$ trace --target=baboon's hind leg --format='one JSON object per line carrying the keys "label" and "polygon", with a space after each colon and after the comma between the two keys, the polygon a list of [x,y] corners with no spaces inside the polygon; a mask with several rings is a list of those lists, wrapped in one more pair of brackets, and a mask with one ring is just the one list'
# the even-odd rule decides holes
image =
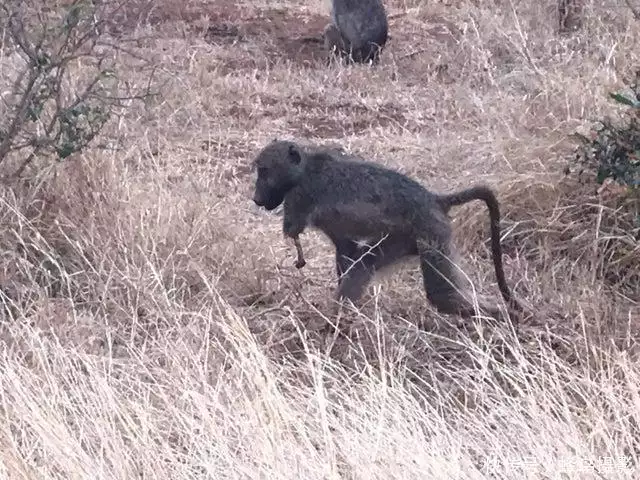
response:
{"label": "baboon's hind leg", "polygon": [[328,23],[323,32],[324,45],[327,55],[327,63],[330,63],[332,57],[334,56],[339,58],[344,57],[346,49],[346,42],[339,30],[333,23]]}
{"label": "baboon's hind leg", "polygon": [[359,247],[356,241],[348,239],[336,239],[334,242],[335,249],[336,271],[339,285],[341,283],[343,276],[355,259],[361,257],[358,255]]}
{"label": "baboon's hind leg", "polygon": [[390,236],[380,241],[371,248],[367,246],[362,246],[354,241],[346,239],[335,241],[336,249],[336,265],[339,278],[338,283],[338,298],[344,298],[355,301],[362,295],[367,285],[376,272],[394,263],[407,255],[414,255],[418,253],[415,241],[409,238],[398,236]]}
{"label": "baboon's hind leg", "polygon": [[366,42],[368,43],[355,53],[353,58],[357,61],[366,63],[370,62],[374,65],[380,64],[380,57],[382,49],[374,42]]}
{"label": "baboon's hind leg", "polygon": [[428,300],[436,307],[439,312],[447,314],[456,314],[466,317],[471,317],[476,313],[473,304],[463,296],[463,290],[456,266],[452,262],[450,246],[437,242],[425,243],[419,243],[420,262],[423,276],[424,286]]}

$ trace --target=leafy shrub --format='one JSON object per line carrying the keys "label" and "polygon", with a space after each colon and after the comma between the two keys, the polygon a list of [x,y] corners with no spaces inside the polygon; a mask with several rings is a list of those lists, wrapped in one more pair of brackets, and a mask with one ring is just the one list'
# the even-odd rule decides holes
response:
{"label": "leafy shrub", "polygon": [[127,2],[94,2],[90,0],[71,0],[65,5],[57,4],[54,8],[39,0],[25,0],[18,2],[0,2],[0,31],[4,33],[4,41],[0,46],[6,66],[0,69],[0,82],[11,86],[0,107],[0,160],[5,180],[18,177],[36,160],[62,160],[88,146],[100,132],[116,110],[125,107],[128,100],[145,97],[150,94],[146,87],[126,96],[118,95],[117,59],[124,50],[121,39],[114,43],[106,32],[115,14]]}
{"label": "leafy shrub", "polygon": [[610,97],[620,104],[628,106],[629,110],[624,117],[622,121],[617,124],[608,118],[600,121],[600,125],[596,126],[590,136],[576,135],[582,142],[577,155],[577,160],[587,169],[595,172],[597,184],[601,184],[610,179],[630,189],[634,194],[640,190],[640,69],[631,87],[634,98],[618,93],[611,93]]}
{"label": "leafy shrub", "polygon": [[[598,123],[587,136],[575,134],[580,141],[575,160],[580,166],[578,173],[583,187],[570,183],[562,215],[573,226],[565,232],[571,239],[571,249],[580,251],[576,258],[589,259],[601,276],[611,284],[626,291],[626,295],[635,296],[639,294],[640,274],[638,267],[640,257],[640,69],[629,87],[632,94],[610,93],[610,97],[625,108],[620,118],[616,121],[606,118]],[[589,185],[594,183],[600,186],[593,192]],[[588,255],[589,248],[596,257]],[[582,248],[575,248],[583,243]]]}

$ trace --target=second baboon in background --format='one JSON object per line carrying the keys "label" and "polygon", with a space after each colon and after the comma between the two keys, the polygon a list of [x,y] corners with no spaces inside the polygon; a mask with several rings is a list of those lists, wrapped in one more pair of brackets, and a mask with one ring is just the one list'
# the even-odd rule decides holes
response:
{"label": "second baboon in background", "polygon": [[324,43],[330,55],[334,53],[357,63],[378,62],[380,52],[386,43],[388,36],[388,22],[386,12],[381,0],[332,0],[332,8],[331,12],[332,22],[325,27],[324,34]]}

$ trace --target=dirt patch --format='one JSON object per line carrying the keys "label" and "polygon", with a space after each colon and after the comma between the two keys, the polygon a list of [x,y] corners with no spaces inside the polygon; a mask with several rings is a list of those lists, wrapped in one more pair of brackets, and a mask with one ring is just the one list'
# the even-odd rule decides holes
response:
{"label": "dirt patch", "polygon": [[264,45],[264,51],[268,57],[285,58],[298,63],[310,63],[321,59],[325,56],[321,34],[328,19],[318,15],[301,15],[282,9],[268,9],[252,12],[246,12],[239,20],[223,19],[211,21],[205,34],[205,39],[211,44],[227,43],[231,41],[249,41]]}
{"label": "dirt patch", "polygon": [[431,45],[438,44],[438,49],[442,49],[442,46],[449,47],[455,47],[462,37],[462,31],[455,23],[441,15],[435,14],[419,18],[408,18],[404,16],[399,17],[390,22],[390,28],[392,41],[399,44],[412,46],[416,50],[427,48]]}
{"label": "dirt patch", "polygon": [[284,58],[297,63],[312,63],[325,57],[322,41],[322,31],[329,19],[321,15],[311,15],[280,8],[255,9],[250,7],[240,8],[224,0],[201,0],[183,3],[175,0],[164,0],[152,2],[148,0],[131,0],[116,12],[110,32],[115,35],[123,35],[142,25],[160,26],[181,23],[181,31],[187,31],[203,38],[206,42],[216,45],[226,45],[242,42],[257,44],[263,46],[262,52],[270,59]]}
{"label": "dirt patch", "polygon": [[462,31],[454,23],[439,15],[433,15],[427,19],[427,24],[426,33],[429,38],[437,42],[445,44],[450,47],[458,43],[462,35]]}
{"label": "dirt patch", "polygon": [[215,24],[222,20],[232,18],[239,18],[241,10],[229,2],[217,0],[194,0],[186,2],[181,2],[177,0],[128,0],[113,13],[110,27],[112,34],[124,34],[129,33],[140,26],[146,25],[157,26],[170,23],[183,22],[189,26],[201,29],[208,22]]}
{"label": "dirt patch", "polygon": [[365,105],[347,101],[339,102],[332,102],[318,95],[310,95],[302,99],[296,99],[291,102],[291,107],[300,112],[293,116],[296,124],[292,126],[305,136],[314,136],[323,138],[362,133],[372,128],[379,127],[398,126],[411,130],[410,123],[397,105],[389,103],[382,104],[374,110]]}

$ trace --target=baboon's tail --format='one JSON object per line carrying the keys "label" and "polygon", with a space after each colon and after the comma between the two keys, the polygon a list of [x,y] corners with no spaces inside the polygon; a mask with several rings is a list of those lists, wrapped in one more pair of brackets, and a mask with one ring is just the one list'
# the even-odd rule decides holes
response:
{"label": "baboon's tail", "polygon": [[502,257],[502,251],[500,239],[501,235],[500,228],[500,215],[499,204],[493,191],[487,185],[478,185],[470,188],[448,194],[439,195],[438,198],[446,212],[452,206],[459,206],[474,200],[481,200],[485,202],[489,210],[491,230],[491,247],[494,266],[498,284],[501,294],[507,303],[516,307],[520,307],[513,297],[507,284],[503,268]]}

